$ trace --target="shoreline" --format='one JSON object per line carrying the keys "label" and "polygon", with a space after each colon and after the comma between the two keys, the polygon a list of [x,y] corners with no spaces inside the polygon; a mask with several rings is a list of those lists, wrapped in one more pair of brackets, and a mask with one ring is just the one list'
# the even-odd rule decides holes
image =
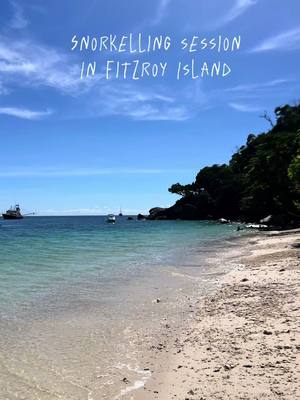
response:
{"label": "shoreline", "polygon": [[231,256],[231,262],[237,266],[221,276],[215,293],[202,296],[193,304],[189,305],[193,316],[179,332],[175,331],[168,335],[161,349],[151,356],[152,373],[139,389],[131,391],[124,399],[145,400],[157,399],[162,400],[181,399],[185,400],[232,399],[259,399],[263,397],[270,399],[296,399],[300,394],[299,382],[300,371],[295,360],[300,349],[300,303],[299,299],[300,265],[300,252],[291,245],[300,240],[299,230],[287,232],[270,232],[238,238],[240,255]]}

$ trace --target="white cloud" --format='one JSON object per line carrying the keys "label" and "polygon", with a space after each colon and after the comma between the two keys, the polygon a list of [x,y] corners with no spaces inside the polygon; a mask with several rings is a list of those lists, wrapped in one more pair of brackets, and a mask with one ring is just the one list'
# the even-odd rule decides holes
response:
{"label": "white cloud", "polygon": [[23,108],[9,107],[0,107],[0,115],[6,115],[29,120],[38,120],[48,116],[54,113],[50,110],[42,111],[36,111]]}
{"label": "white cloud", "polygon": [[241,112],[257,112],[262,111],[262,108],[261,108],[257,106],[247,104],[239,103],[229,103],[229,106],[235,110]]}
{"label": "white cloud", "polygon": [[281,50],[286,51],[300,49],[300,27],[297,28],[286,31],[262,41],[259,45],[253,48],[250,52],[262,52],[274,50]]}
{"label": "white cloud", "polygon": [[[106,215],[109,213],[118,213],[118,207],[115,208],[106,206],[100,207],[96,206],[94,207],[86,208],[60,209],[48,209],[38,210],[37,215],[42,216],[85,216]],[[124,215],[136,215],[139,213],[148,214],[148,209],[136,209],[124,208],[122,211]]]}
{"label": "white cloud", "polygon": [[258,83],[241,84],[230,88],[225,89],[226,92],[239,93],[243,94],[246,92],[251,92],[254,96],[258,92],[265,91],[269,90],[269,89],[273,91],[275,87],[281,86],[289,83],[293,81],[286,79],[276,79],[270,81]]}
{"label": "white cloud", "polygon": [[155,90],[143,87],[137,87],[133,84],[123,84],[120,82],[114,81],[104,84],[97,89],[98,91],[91,99],[89,105],[89,112],[91,117],[100,116],[111,116],[115,115],[128,117],[135,120],[160,121],[184,121],[191,117],[192,115],[187,106],[177,98],[171,95],[164,90],[160,89]]}
{"label": "white cloud", "polygon": [[49,209],[39,210],[37,214],[40,216],[66,216],[87,215],[101,215],[109,213],[105,207],[103,208],[95,207],[93,208],[82,208],[66,209],[62,210],[54,209]]}
{"label": "white cloud", "polygon": [[11,82],[21,85],[40,86],[46,86],[54,88],[64,93],[73,94],[77,94],[87,88],[91,83],[89,79],[82,81],[80,79],[80,73],[79,66],[71,64],[69,57],[52,48],[38,44],[29,40],[10,40],[5,37],[0,37],[0,78],[8,84]]}
{"label": "white cloud", "polygon": [[218,27],[216,26],[221,26],[230,22],[231,22],[239,17],[243,14],[251,7],[255,5],[256,5],[258,0],[234,0],[234,4],[233,5],[228,11],[221,19],[214,22],[212,26]]}
{"label": "white cloud", "polygon": [[211,102],[226,102],[226,104],[232,103],[232,107],[240,111],[249,112],[256,112],[260,110],[259,105],[273,102],[274,98],[275,97],[281,98],[283,92],[287,96],[293,96],[296,90],[295,83],[292,79],[278,79],[270,80],[270,81],[254,83],[246,83],[231,87],[225,88],[222,90],[218,89],[213,92],[211,98]]}
{"label": "white cloud", "polygon": [[26,40],[14,41],[0,36],[0,82],[5,82],[5,87],[0,86],[2,94],[11,86],[23,86],[32,88],[47,87],[53,88],[63,94],[80,97],[78,101],[82,103],[81,112],[76,115],[69,115],[70,118],[76,117],[96,117],[118,115],[137,120],[169,120],[180,121],[188,119],[191,115],[179,99],[162,90],[148,89],[144,87],[138,86],[131,82],[127,84],[116,80],[107,80],[95,77],[88,79],[81,80],[79,66],[72,64],[70,57],[52,48],[38,44],[32,41]]}
{"label": "white cloud", "polygon": [[128,167],[120,168],[60,168],[47,167],[49,168],[23,168],[7,170],[8,171],[2,170],[0,172],[0,178],[39,177],[48,178],[55,177],[86,177],[112,175],[155,175],[175,173],[179,173],[192,172],[187,169],[171,169],[149,168],[132,168]]}
{"label": "white cloud", "polygon": [[166,11],[172,0],[159,0],[158,8],[157,9],[156,14],[152,20],[151,21],[150,25],[156,25],[161,22],[161,20],[165,17]]}
{"label": "white cloud", "polygon": [[14,0],[10,0],[10,3],[13,9],[13,17],[11,21],[9,23],[9,27],[13,29],[23,29],[28,26],[28,21],[25,17],[24,15],[24,11],[22,7],[18,2]]}

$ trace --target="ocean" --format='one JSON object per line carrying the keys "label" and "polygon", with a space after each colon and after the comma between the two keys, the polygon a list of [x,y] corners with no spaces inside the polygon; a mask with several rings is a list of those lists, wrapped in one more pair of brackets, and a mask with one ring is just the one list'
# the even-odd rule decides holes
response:
{"label": "ocean", "polygon": [[[109,224],[103,216],[75,217],[28,217],[19,221],[0,221],[0,398],[11,399],[61,399],[84,400],[129,398],[131,391],[145,383],[152,369],[147,367],[147,352],[164,334],[165,326],[177,329],[188,317],[186,299],[214,289],[219,275],[225,271],[226,265],[215,264],[217,252],[231,245],[230,239],[239,235],[234,225],[223,225],[202,221],[129,221],[125,216],[117,218],[116,224]],[[124,388],[123,376],[129,376],[133,384]]]}

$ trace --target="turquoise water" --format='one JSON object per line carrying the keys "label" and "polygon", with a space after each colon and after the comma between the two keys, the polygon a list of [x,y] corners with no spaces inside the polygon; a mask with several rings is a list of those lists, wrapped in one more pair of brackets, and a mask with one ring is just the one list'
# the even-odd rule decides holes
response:
{"label": "turquoise water", "polygon": [[160,268],[164,265],[180,264],[192,249],[201,246],[206,246],[213,241],[227,237],[235,232],[235,227],[215,224],[208,222],[156,221],[128,221],[126,217],[118,218],[115,225],[107,223],[105,217],[30,217],[15,221],[1,221],[0,234],[0,311],[4,312],[7,307],[14,306],[30,300],[73,290],[77,292],[97,283],[97,290],[102,285],[104,293],[108,287],[113,289],[138,276],[146,275],[151,268]]}
{"label": "turquoise water", "polygon": [[128,395],[123,396],[125,375],[132,383],[132,388],[147,380],[154,365],[148,364],[152,358],[153,345],[163,342],[167,335],[186,325],[191,315],[191,307],[201,295],[214,288],[218,278],[224,271],[226,262],[218,253],[226,247],[235,247],[234,242],[226,239],[237,236],[236,227],[205,222],[161,221],[128,221],[126,217],[118,218],[115,225],[108,224],[105,217],[29,217],[19,221],[1,221],[0,234],[0,398],[14,400],[18,399],[63,400],[132,400],[130,385]]}

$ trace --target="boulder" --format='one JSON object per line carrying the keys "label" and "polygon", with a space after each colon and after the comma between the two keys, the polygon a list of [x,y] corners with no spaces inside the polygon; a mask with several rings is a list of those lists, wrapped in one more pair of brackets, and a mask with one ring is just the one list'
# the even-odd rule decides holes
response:
{"label": "boulder", "polygon": [[272,222],[273,216],[271,215],[268,216],[260,220],[260,223],[263,224],[270,224]]}

